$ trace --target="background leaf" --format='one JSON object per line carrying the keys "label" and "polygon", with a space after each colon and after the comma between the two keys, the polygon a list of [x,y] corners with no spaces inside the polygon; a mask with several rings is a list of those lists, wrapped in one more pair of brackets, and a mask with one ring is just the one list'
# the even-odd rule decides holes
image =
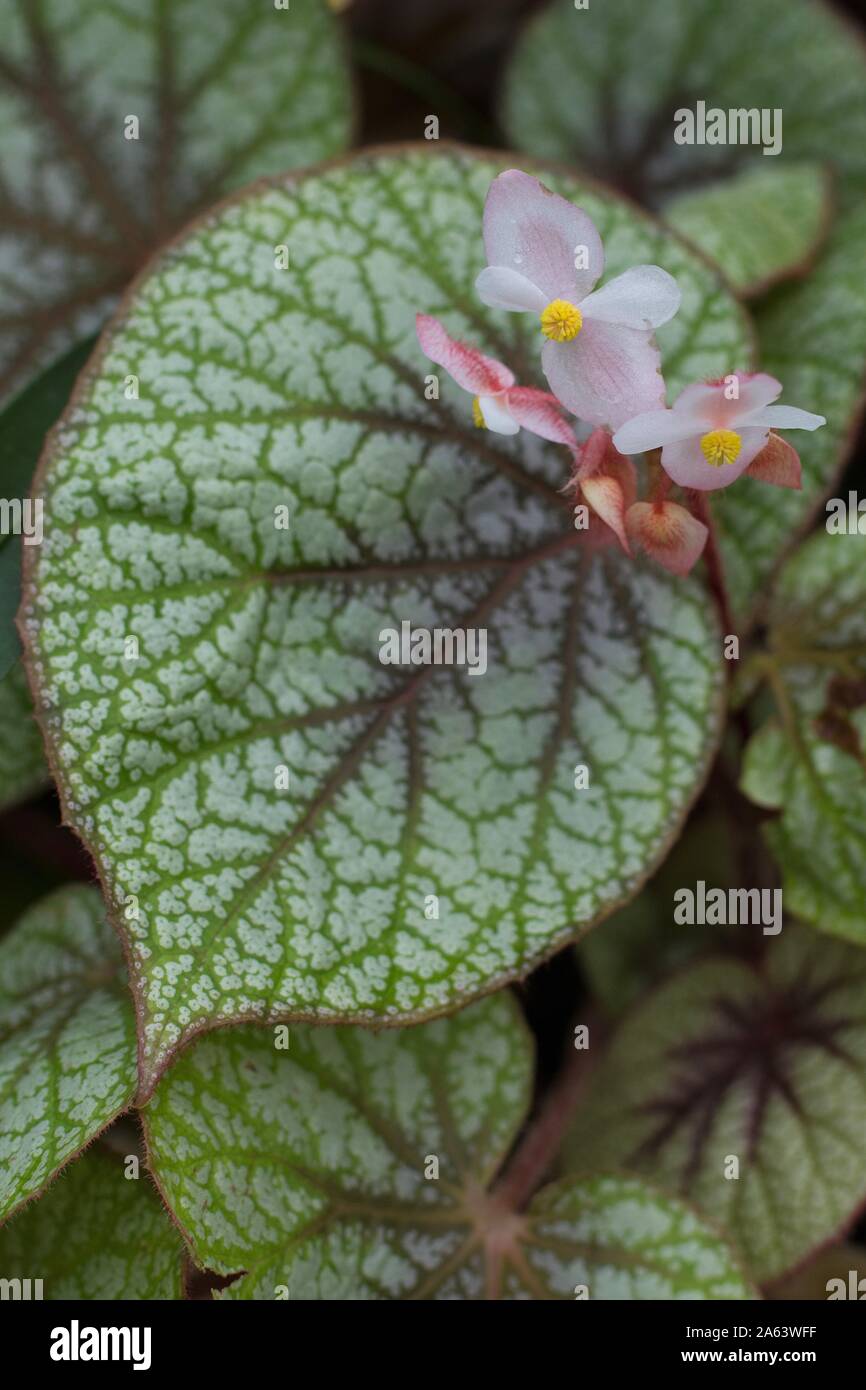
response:
{"label": "background leaf", "polygon": [[120,947],[106,921],[99,895],[89,888],[62,889],[31,908],[0,944],[0,1219],[41,1190],[63,1165],[97,1135],[130,1103],[135,1084],[135,1030],[131,1002],[124,982]]}
{"label": "background leaf", "polygon": [[181,1298],[181,1244],[165,1213],[144,1180],[127,1179],[120,1159],[92,1150],[69,1167],[41,1200],[0,1229],[0,1278],[42,1279],[44,1300],[165,1300]]}
{"label": "background leaf", "polygon": [[602,931],[593,931],[575,947],[594,1000],[599,1001],[608,1015],[617,1016],[674,968],[702,952],[723,950],[742,929],[708,926],[700,933],[686,933],[674,922],[671,907],[674,891],[694,874],[697,865],[708,889],[735,885],[737,867],[731,823],[716,810],[703,807],[693,812],[685,831],[655,875],[636,898],[607,921]]}
{"label": "background leaf", "polygon": [[[45,0],[37,5],[1,0],[0,19],[5,44],[0,69],[0,123],[5,131],[0,164],[0,394],[99,326],[119,290],[147,258],[192,213],[255,176],[314,162],[345,148],[349,136],[351,88],[338,29],[323,0],[306,0],[283,10],[257,0],[210,0],[204,13],[198,0],[140,5],[137,0],[79,0],[73,12],[65,0]],[[138,139],[127,137],[129,115],[139,121]]]}
{"label": "background leaf", "polygon": [[820,929],[866,945],[866,901],[864,897],[864,847],[866,843],[866,535],[817,533],[786,565],[775,588],[769,618],[768,651],[762,661],[779,716],[767,721],[747,745],[742,776],[742,788],[757,804],[780,812],[765,828],[766,840],[782,870],[787,907]]}
{"label": "background leaf", "polygon": [[[720,957],[685,968],[626,1017],[592,1076],[585,1102],[578,1109],[566,1153],[572,1167],[626,1166],[687,1195],[735,1239],[753,1273],[762,1281],[777,1278],[852,1224],[866,1197],[861,1145],[866,1121],[866,955],[849,946],[820,937],[803,927],[789,925],[772,941],[759,968]],[[725,1178],[725,1165],[731,1155],[739,1159],[739,1178]]]}
{"label": "background leaf", "polygon": [[[839,470],[860,417],[866,361],[866,283],[862,271],[866,249],[866,59],[861,36],[818,0],[727,0],[673,0],[663,5],[634,0],[602,0],[579,12],[568,0],[558,0],[527,26],[506,78],[504,113],[509,138],[534,154],[604,169],[606,178],[653,206],[667,206],[679,190],[699,191],[702,180],[717,181],[755,163],[754,145],[679,145],[674,142],[675,112],[705,101],[707,108],[782,110],[782,154],[758,160],[779,174],[807,159],[831,164],[841,216],[814,268],[803,281],[780,286],[754,304],[759,365],[783,381],[785,402],[825,415],[829,424],[814,434],[790,436],[803,462],[803,492],[789,492],[745,478],[712,499],[735,613],[747,619],[794,532],[803,528]],[[668,400],[675,399],[679,384],[668,380]],[[728,195],[735,199],[742,183],[728,184]]]}
{"label": "background leaf", "polygon": [[773,282],[807,271],[827,230],[831,216],[831,184],[821,165],[789,162],[780,166],[763,160],[731,178],[677,195],[665,207],[665,219],[674,229],[706,253],[724,271],[731,284],[740,294],[753,295],[766,290]]}
{"label": "background leaf", "polygon": [[[720,653],[711,603],[699,586],[583,546],[560,490],[568,476],[567,452],[529,437],[496,439],[472,428],[469,398],[442,375],[441,400],[424,399],[427,363],[414,340],[415,310],[445,315],[450,329],[509,359],[523,374],[536,359],[535,328],[475,303],[483,195],[501,164],[465,151],[427,149],[362,156],[329,172],[254,190],[203,224],[157,266],[113,331],[62,431],[42,483],[53,525],[33,565],[26,617],[42,712],[74,824],[99,857],[110,901],[140,896],[135,978],[146,1011],[143,1082],[147,1090],[172,1050],[195,1031],[223,1020],[283,1016],[397,1023],[443,1011],[524,971],[632,893],[668,845],[702,779],[719,728]],[[672,374],[723,367],[744,350],[743,318],[726,291],[690,252],[617,199],[568,180],[558,181],[600,224],[611,275],[638,261],[660,261],[680,279],[685,306],[665,339]],[[379,663],[380,631],[402,623],[488,630],[488,672],[477,677],[447,666],[404,670]],[[142,399],[127,403],[118,386],[131,370],[141,375]],[[291,242],[291,270],[273,269],[276,238]],[[591,766],[591,788],[574,792],[574,766]],[[139,660],[124,659],[126,635],[138,636]],[[278,507],[290,509],[290,529],[274,529]],[[424,916],[429,894],[439,897],[439,919]],[[289,791],[274,791],[280,766],[290,773]]]}
{"label": "background leaf", "polygon": [[527,25],[506,75],[503,108],[506,131],[514,145],[534,155],[581,165],[657,207],[676,191],[735,172],[759,153],[753,145],[675,144],[675,112],[704,100],[707,108],[782,108],[782,153],[761,160],[784,168],[789,160],[831,160],[840,177],[846,202],[854,203],[854,188],[866,183],[866,64],[860,35],[820,0],[730,0],[722,7],[713,0],[669,0],[663,5],[646,5],[643,0],[594,0],[586,10],[576,10],[572,0],[556,0]]}
{"label": "background leaf", "polygon": [[0,681],[0,809],[26,798],[40,789],[49,779],[42,741],[33,713],[32,703],[23,665],[18,661]]}
{"label": "background leaf", "polygon": [[[680,1203],[626,1179],[590,1178],[540,1194],[524,1218],[497,1206],[487,1189],[523,1122],[530,1098],[532,1059],[529,1040],[512,999],[501,993],[445,1021],[378,1035],[363,1030],[292,1027],[287,1051],[266,1030],[223,1030],[186,1052],[160,1085],[143,1115],[152,1169],[199,1262],[223,1274],[247,1271],[221,1295],[228,1298],[341,1300],[372,1299],[574,1298],[574,1285],[588,1281],[593,1298],[745,1297],[749,1294],[729,1250]],[[438,1178],[427,1177],[432,1159],[438,1159]]]}
{"label": "background leaf", "polygon": [[[93,347],[93,339],[77,346],[57,362],[36,381],[22,391],[0,416],[0,486],[6,499],[29,497],[31,484],[48,429],[54,424],[67,402],[76,377]],[[13,535],[0,536],[0,682],[20,655],[20,644],[14,621],[20,599],[21,537]]]}
{"label": "background leaf", "polygon": [[713,505],[720,532],[728,585],[735,607],[743,613],[760,602],[778,559],[809,521],[839,473],[840,467],[853,442],[862,409],[864,364],[866,360],[866,280],[861,273],[866,251],[866,204],[839,219],[817,264],[804,281],[777,288],[756,310],[760,365],[784,383],[783,401],[824,414],[828,423],[815,433],[793,432],[787,437],[798,450],[803,468],[803,492],[770,487],[745,477],[719,494]]}

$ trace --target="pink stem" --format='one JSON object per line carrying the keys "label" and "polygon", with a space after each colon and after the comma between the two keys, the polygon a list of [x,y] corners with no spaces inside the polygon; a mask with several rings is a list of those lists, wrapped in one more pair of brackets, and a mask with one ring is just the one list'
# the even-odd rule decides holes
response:
{"label": "pink stem", "polygon": [[492,1195],[497,1203],[510,1210],[519,1211],[526,1205],[555,1161],[579,1097],[585,1086],[589,1070],[589,1051],[573,1049],[510,1160]]}

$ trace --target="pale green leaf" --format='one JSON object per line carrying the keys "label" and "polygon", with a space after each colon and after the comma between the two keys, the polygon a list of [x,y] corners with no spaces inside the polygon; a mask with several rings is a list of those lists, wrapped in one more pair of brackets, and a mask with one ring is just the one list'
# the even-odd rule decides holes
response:
{"label": "pale green leaf", "polygon": [[[142,1011],[144,1092],[184,1038],[224,1020],[284,1017],[398,1023],[444,1011],[524,971],[631,895],[669,843],[702,779],[718,733],[721,665],[713,608],[702,588],[607,551],[591,556],[560,492],[570,470],[567,452],[525,434],[510,440],[474,429],[469,398],[441,374],[441,399],[425,399],[426,362],[414,338],[417,309],[445,316],[450,330],[511,361],[521,373],[537,370],[537,327],[481,308],[472,289],[483,256],[479,221],[485,193],[503,160],[426,148],[358,157],[337,168],[253,190],[192,231],[143,281],[62,424],[42,481],[53,524],[32,565],[25,618],[44,718],[71,820],[98,857],[111,902],[140,898],[140,919],[130,941]],[[741,312],[710,271],[656,225],[603,191],[561,178],[556,184],[588,209],[605,237],[610,275],[642,261],[660,262],[680,280],[685,307],[665,333],[666,362],[674,376],[717,371],[745,351]],[[487,669],[383,666],[380,633],[403,623],[487,631]],[[141,400],[129,403],[118,386],[131,371],[141,378]],[[273,246],[282,237],[291,245],[290,269],[275,269]],[[576,792],[574,767],[586,762],[592,785]]]}
{"label": "pale green leaf", "polygon": [[[757,1297],[727,1243],[687,1204],[640,1181],[620,1175],[606,1174],[564,1180],[542,1191],[528,1210],[523,1281],[536,1298],[557,1299],[581,1297],[609,1300],[739,1300]],[[509,1296],[522,1297],[520,1274],[513,1273],[504,1285]]]}
{"label": "pale green leaf", "polygon": [[58,1170],[128,1106],[135,1087],[135,1026],[117,938],[107,925],[99,894],[88,888],[64,888],[32,907],[0,944],[0,1219],[40,1191]]}
{"label": "pale green leaf", "polygon": [[172,1300],[181,1298],[181,1242],[145,1178],[126,1179],[123,1161],[117,1156],[93,1150],[71,1165],[38,1203],[26,1209],[0,1230],[0,1279],[31,1280],[31,1297],[35,1297],[33,1281],[42,1280],[41,1296],[47,1301],[84,1300]]}
{"label": "pale green leaf", "polygon": [[770,610],[767,655],[759,660],[777,706],[777,716],[763,725],[747,745],[742,776],[743,791],[758,804],[780,813],[765,825],[766,840],[781,868],[787,908],[820,929],[866,945],[866,896],[863,877],[866,858],[866,535],[818,533],[787,563],[778,580]]}
{"label": "pale green leaf", "polygon": [[[682,1193],[732,1236],[761,1282],[778,1277],[853,1223],[866,1195],[862,1140],[866,1127],[866,953],[789,923],[754,967],[721,956],[686,968],[660,988],[623,1021],[593,1074],[586,1100],[578,1109],[567,1147],[568,1161],[578,1170],[612,1166],[629,1168]],[[701,925],[682,929],[701,933]]]}
{"label": "pale green leaf", "polygon": [[50,780],[45,758],[42,741],[34,716],[25,670],[19,660],[0,681],[0,807],[11,805],[32,795]]}
{"label": "pale green leaf", "polygon": [[199,1263],[221,1274],[245,1272],[224,1291],[228,1298],[341,1300],[518,1298],[573,1299],[576,1284],[587,1283],[591,1298],[742,1298],[750,1295],[729,1249],[687,1207],[632,1180],[594,1176],[541,1192],[523,1215],[490,1198],[490,1185],[525,1118],[533,1083],[531,1045],[513,1000],[501,993],[447,1020],[378,1035],[359,1029],[291,1028],[287,1049],[278,1048],[279,1032],[247,1029],[218,1032],[186,1052],[161,1083],[143,1114],[152,1170]]}
{"label": "pale green leaf", "polygon": [[280,9],[269,0],[159,0],[41,0],[40,4],[0,0],[0,31],[3,35],[0,87],[3,273],[0,285],[0,393],[4,393],[99,326],[117,294],[152,251],[194,212],[256,176],[315,162],[346,147],[351,123],[351,86],[337,24],[323,0],[302,0]]}
{"label": "pale green leaf", "polygon": [[762,160],[736,176],[674,197],[665,207],[665,219],[674,229],[707,254],[722,270],[739,293],[755,295],[777,281],[807,271],[829,226],[831,193],[829,180],[821,165]]}

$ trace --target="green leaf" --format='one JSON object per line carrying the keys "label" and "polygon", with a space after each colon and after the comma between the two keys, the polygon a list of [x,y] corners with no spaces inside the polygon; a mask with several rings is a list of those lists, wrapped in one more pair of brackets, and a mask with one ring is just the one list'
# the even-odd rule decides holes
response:
{"label": "green leaf", "polygon": [[760,600],[781,553],[790,545],[792,535],[805,527],[833,483],[852,444],[863,401],[863,378],[866,361],[866,277],[862,274],[866,247],[866,205],[840,218],[819,261],[805,281],[779,287],[756,310],[760,366],[784,383],[783,401],[825,415],[828,424],[812,434],[797,430],[787,436],[800,455],[803,471],[803,492],[793,492],[745,478],[714,496],[713,507],[718,523],[728,585],[736,609],[745,612]]}
{"label": "green leaf", "polygon": [[11,534],[0,543],[0,682],[20,657],[21,647],[15,625],[15,616],[20,600],[21,538]]}
{"label": "green leaf", "polygon": [[765,671],[779,717],[768,720],[747,744],[741,788],[756,803],[780,813],[764,827],[765,838],[781,868],[787,908],[822,930],[866,945],[866,907],[863,866],[866,843],[866,535],[818,533],[789,561],[778,579],[769,616],[769,651],[757,664]]}
{"label": "green leaf", "polygon": [[696,863],[708,889],[733,886],[736,875],[732,826],[728,817],[716,811],[703,809],[693,814],[686,829],[655,876],[632,902],[612,916],[601,931],[591,931],[576,949],[591,990],[607,1014],[617,1016],[668,973],[701,952],[723,949],[732,942],[728,928],[708,926],[702,934],[686,933],[674,922],[671,907],[675,890],[693,874]]}
{"label": "green leaf", "polygon": [[0,1230],[0,1279],[41,1280],[44,1300],[172,1300],[181,1298],[181,1244],[166,1215],[145,1181],[125,1178],[123,1163],[115,1156],[93,1150],[68,1168],[47,1195]]}
{"label": "green leaf", "polygon": [[[596,1069],[567,1144],[568,1159],[580,1169],[623,1165],[683,1193],[732,1236],[760,1281],[775,1279],[849,1226],[866,1198],[866,1179],[862,1159],[866,1114],[866,956],[853,947],[820,937],[803,926],[789,925],[770,943],[762,963],[752,966],[721,957],[688,967],[664,985],[624,1020]],[[739,1177],[728,1176],[732,1157],[739,1161]]]}
{"label": "green leaf", "polygon": [[25,799],[39,790],[49,779],[40,733],[34,717],[30,694],[23,665],[19,661],[0,681],[0,809]]}
{"label": "green leaf", "polygon": [[351,122],[351,88],[338,27],[322,0],[305,0],[282,9],[261,0],[210,0],[203,12],[200,0],[164,0],[143,6],[131,0],[79,0],[72,15],[67,0],[22,5],[19,0],[0,0],[0,29],[5,37],[0,72],[0,123],[4,132],[0,169],[3,193],[4,276],[0,290],[0,394],[4,394],[101,323],[117,294],[156,247],[194,212],[256,176],[321,160],[347,146]]}
{"label": "green leaf", "polygon": [[89,888],[67,888],[35,904],[0,944],[0,1219],[40,1191],[61,1168],[129,1105],[135,1086],[135,1026],[117,939],[106,923],[99,895]]}
{"label": "green leaf", "polygon": [[[804,529],[818,501],[832,483],[851,444],[862,405],[866,364],[866,207],[866,60],[861,36],[818,0],[676,0],[649,5],[643,0],[617,0],[576,11],[570,0],[559,0],[530,23],[518,45],[506,80],[505,119],[510,138],[533,154],[580,163],[652,205],[665,205],[675,193],[753,166],[758,151],[754,145],[675,144],[675,111],[705,107],[782,112],[783,153],[758,160],[782,174],[808,159],[831,166],[842,214],[812,272],[803,281],[780,286],[755,308],[759,365],[783,382],[785,402],[826,416],[828,424],[814,434],[791,434],[803,464],[803,491],[795,494],[745,477],[713,498],[712,508],[719,522],[725,571],[735,613],[748,617],[794,532]],[[727,185],[733,199],[743,183]],[[670,401],[680,383],[668,381]]]}
{"label": "green leaf", "polygon": [[[448,1010],[526,970],[630,896],[666,849],[701,782],[718,733],[721,675],[715,615],[704,589],[606,551],[589,554],[560,491],[570,471],[566,451],[523,434],[510,440],[473,429],[469,398],[441,374],[441,400],[424,398],[430,366],[415,342],[415,310],[444,314],[451,330],[510,360],[523,378],[538,365],[534,326],[476,304],[472,286],[481,262],[480,217],[485,192],[503,159],[427,148],[361,156],[330,170],[252,190],[192,231],[151,272],[112,331],[58,437],[42,482],[53,525],[32,564],[25,619],[44,720],[71,821],[98,857],[111,903],[139,896],[142,916],[130,942],[142,1015],[144,1094],[177,1046],[200,1029],[228,1020],[288,1017],[398,1024]],[[619,199],[561,177],[556,186],[586,206],[606,240],[610,275],[642,261],[658,261],[679,277],[685,304],[664,342],[669,370],[682,376],[715,369],[745,350],[741,312],[704,263]],[[380,664],[381,631],[404,623],[488,632],[487,672],[436,665],[405,670]],[[282,236],[291,244],[291,269],[274,269],[273,245]],[[141,376],[141,400],[126,401],[120,385],[130,371]],[[574,767],[586,762],[592,785],[576,792]],[[138,660],[124,657],[128,636],[138,640]]]}
{"label": "green leaf", "polygon": [[[688,1205],[642,1182],[619,1175],[608,1174],[564,1180],[544,1190],[528,1210],[525,1264],[534,1276],[525,1283],[539,1299],[574,1298],[577,1286],[586,1287],[589,1298],[625,1300],[716,1300],[735,1301],[757,1297],[730,1248]],[[524,1298],[517,1275],[506,1285],[511,1296]]]}
{"label": "green leaf", "polygon": [[803,163],[769,164],[763,160],[732,178],[676,196],[665,207],[665,217],[669,224],[718,264],[737,291],[750,296],[762,292],[775,282],[808,270],[828,227],[831,214],[831,184],[822,165]]}
{"label": "green leaf", "polygon": [[525,28],[506,75],[503,116],[506,130],[515,146],[543,158],[578,163],[655,206],[680,188],[694,189],[701,180],[729,175],[761,152],[754,144],[675,143],[676,113],[701,101],[710,108],[781,110],[782,152],[765,160],[783,167],[788,160],[832,161],[852,205],[866,178],[866,72],[861,35],[819,0],[749,0],[671,0],[650,6],[643,0],[596,0],[585,10],[576,10],[572,0],[555,0]]}
{"label": "green leaf", "polygon": [[[0,416],[0,487],[6,499],[29,497],[34,473],[48,430],[56,421],[67,402],[77,375],[92,350],[94,340],[90,339],[76,347],[57,362],[35,382],[22,391]],[[21,537],[14,535],[0,536],[0,681],[20,655],[20,644],[14,621],[20,599]]]}
{"label": "green leaf", "polygon": [[361,1029],[292,1028],[286,1049],[278,1048],[279,1033],[248,1029],[219,1032],[188,1051],[163,1080],[143,1115],[152,1170],[199,1263],[223,1275],[245,1271],[221,1296],[248,1299],[474,1299],[483,1297],[573,1299],[576,1284],[586,1283],[592,1298],[742,1298],[750,1294],[728,1248],[683,1205],[632,1180],[593,1176],[541,1192],[524,1215],[490,1192],[491,1183],[525,1118],[531,1096],[532,1046],[513,1000],[502,993],[447,1020],[377,1035]]}

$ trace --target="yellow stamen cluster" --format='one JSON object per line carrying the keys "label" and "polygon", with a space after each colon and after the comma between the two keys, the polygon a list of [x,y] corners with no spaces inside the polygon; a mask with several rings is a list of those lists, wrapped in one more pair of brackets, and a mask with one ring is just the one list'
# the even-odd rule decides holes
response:
{"label": "yellow stamen cluster", "polygon": [[474,423],[476,427],[483,429],[487,428],[481,408],[479,397],[475,396],[472,402],[472,414]]}
{"label": "yellow stamen cluster", "polygon": [[545,308],[540,317],[542,330],[546,337],[554,341],[561,342],[572,341],[580,332],[583,321],[579,308],[570,302],[562,299],[555,299]]}
{"label": "yellow stamen cluster", "polygon": [[734,463],[741,451],[741,439],[737,433],[728,429],[719,429],[707,433],[700,439],[700,446],[707,463],[714,467],[718,467]]}

